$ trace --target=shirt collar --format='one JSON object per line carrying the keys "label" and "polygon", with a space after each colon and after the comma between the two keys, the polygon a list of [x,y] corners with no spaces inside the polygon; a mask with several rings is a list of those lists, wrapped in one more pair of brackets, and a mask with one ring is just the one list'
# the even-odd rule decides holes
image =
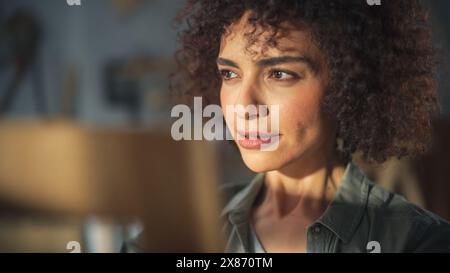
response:
{"label": "shirt collar", "polygon": [[248,220],[251,210],[255,200],[263,185],[265,173],[258,173],[254,178],[248,185],[234,196],[225,207],[222,212],[222,216],[229,215],[229,218],[232,223],[237,225]]}
{"label": "shirt collar", "polygon": [[[369,195],[370,185],[371,184],[363,173],[354,163],[350,161],[347,166],[342,179],[343,179],[333,200],[323,214],[316,222],[326,226],[330,230],[346,244],[350,241],[360,223],[366,209]],[[228,215],[228,218],[233,225],[240,225],[249,221],[251,210],[255,200],[263,185],[265,173],[260,173],[242,190],[232,198],[223,210],[222,216]]]}
{"label": "shirt collar", "polygon": [[352,161],[347,165],[342,182],[333,200],[323,214],[317,221],[328,228],[340,238],[344,243],[348,243],[357,229],[366,210],[368,202],[371,183],[359,168]]}

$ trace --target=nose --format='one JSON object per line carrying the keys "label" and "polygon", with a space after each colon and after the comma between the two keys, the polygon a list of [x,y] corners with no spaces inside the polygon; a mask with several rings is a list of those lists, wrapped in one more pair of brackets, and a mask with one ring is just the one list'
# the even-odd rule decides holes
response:
{"label": "nose", "polygon": [[244,106],[242,107],[238,107],[237,116],[241,119],[250,120],[259,118],[263,116],[268,115],[268,109],[265,111],[260,111],[262,105],[264,105],[263,97],[263,93],[261,89],[259,84],[254,80],[249,80],[243,84],[241,89],[237,97],[235,102],[235,106]]}

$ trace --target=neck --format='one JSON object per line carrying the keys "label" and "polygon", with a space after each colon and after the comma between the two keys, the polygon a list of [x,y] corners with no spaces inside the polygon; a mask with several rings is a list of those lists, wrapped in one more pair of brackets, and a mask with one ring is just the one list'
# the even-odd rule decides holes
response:
{"label": "neck", "polygon": [[345,164],[334,156],[313,159],[309,158],[304,160],[298,160],[281,169],[266,173],[265,180],[265,185],[264,202],[270,204],[276,212],[278,217],[282,218],[298,212],[310,218],[314,221],[323,213],[328,205],[333,199],[342,179],[345,169]]}

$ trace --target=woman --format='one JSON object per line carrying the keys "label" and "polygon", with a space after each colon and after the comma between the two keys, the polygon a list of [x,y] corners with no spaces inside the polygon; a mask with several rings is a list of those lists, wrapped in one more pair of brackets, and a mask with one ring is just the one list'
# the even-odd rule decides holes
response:
{"label": "woman", "polygon": [[[371,6],[364,0],[264,0],[190,0],[178,18],[186,26],[180,36],[181,48],[176,56],[180,71],[173,87],[192,96],[199,96],[211,103],[220,103],[228,126],[246,165],[259,175],[244,188],[230,186],[225,189],[233,194],[223,211],[228,252],[433,252],[450,251],[450,225],[440,218],[371,183],[352,161],[352,156],[358,152],[367,162],[381,163],[392,157],[414,156],[424,152],[430,141],[431,121],[438,113],[434,76],[436,64],[430,29],[425,12],[414,0],[398,0],[382,1],[381,6]],[[249,131],[250,124],[269,119],[273,111],[241,115],[225,111],[226,106],[251,105],[279,106],[278,131],[276,149],[265,151],[260,146],[265,143],[260,131]],[[236,127],[235,119],[244,120],[244,129]]]}
{"label": "woman", "polygon": [[[180,15],[179,20],[187,25],[180,37],[181,48],[177,55],[180,71],[174,87],[181,89],[191,96],[200,96],[212,103],[220,103],[228,126],[236,142],[245,164],[259,175],[243,189],[227,187],[234,194],[223,212],[228,239],[227,252],[433,252],[450,251],[450,225],[437,216],[407,202],[403,198],[372,184],[351,160],[356,152],[369,162],[381,163],[392,157],[415,156],[426,151],[430,141],[431,121],[438,113],[434,76],[436,63],[431,40],[431,32],[426,13],[417,1],[407,0],[382,1],[381,6],[372,6],[363,0],[288,0],[284,1],[238,0],[217,1],[191,0]],[[259,147],[264,142],[259,132],[249,132],[249,124],[264,119],[268,120],[271,112],[236,117],[235,113],[229,114],[224,109],[230,105],[263,105],[280,107],[278,145],[274,151],[264,151]],[[240,118],[246,122],[245,130],[238,130],[234,121]],[[256,134],[256,139],[248,139],[252,133]]]}

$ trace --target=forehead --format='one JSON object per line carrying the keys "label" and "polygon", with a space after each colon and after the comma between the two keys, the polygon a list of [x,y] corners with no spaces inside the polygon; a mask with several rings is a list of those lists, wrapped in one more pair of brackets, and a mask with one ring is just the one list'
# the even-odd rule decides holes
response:
{"label": "forehead", "polygon": [[[243,54],[252,56],[252,58],[257,59],[268,56],[276,56],[288,53],[304,55],[314,55],[318,54],[318,50],[314,45],[308,32],[299,28],[295,28],[288,25],[283,25],[275,36],[273,29],[267,28],[260,26],[254,26],[248,23],[248,16],[244,15],[239,21],[230,25],[221,39],[220,50],[220,55],[224,56],[234,56]],[[275,45],[270,42],[275,40]]]}

